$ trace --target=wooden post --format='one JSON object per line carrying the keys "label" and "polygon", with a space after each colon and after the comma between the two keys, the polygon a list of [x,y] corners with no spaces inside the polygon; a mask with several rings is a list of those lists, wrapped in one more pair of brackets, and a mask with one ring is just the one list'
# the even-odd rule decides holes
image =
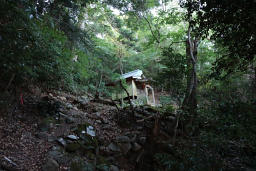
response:
{"label": "wooden post", "polygon": [[151,89],[152,93],[152,99],[153,97],[152,101],[153,99],[153,105],[155,105],[155,99],[154,94],[154,90],[150,85],[146,85],[146,91],[147,99],[147,103],[150,104],[150,100],[148,98],[148,89],[147,88]]}
{"label": "wooden post", "polygon": [[153,105],[155,105],[155,98],[154,94],[154,90],[151,86],[153,100]]}
{"label": "wooden post", "polygon": [[148,96],[148,92],[147,85],[145,86],[145,90],[146,96],[147,104],[149,104]]}
{"label": "wooden post", "polygon": [[135,91],[134,93],[135,89],[135,84],[133,79],[132,82],[132,97],[134,101],[134,97]]}

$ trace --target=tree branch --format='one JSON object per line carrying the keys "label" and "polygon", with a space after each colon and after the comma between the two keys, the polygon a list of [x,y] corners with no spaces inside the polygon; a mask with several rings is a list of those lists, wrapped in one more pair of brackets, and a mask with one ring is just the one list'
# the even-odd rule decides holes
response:
{"label": "tree branch", "polygon": [[193,51],[193,47],[191,39],[191,28],[192,30],[191,25],[191,17],[190,15],[189,22],[188,33],[187,33],[189,45],[190,51],[190,56],[192,60],[193,66],[196,62],[196,61],[194,57]]}
{"label": "tree branch", "polygon": [[171,45],[178,43],[176,44],[181,43],[183,43],[187,41],[185,40],[183,41],[175,41],[170,43],[169,47],[173,46]]}
{"label": "tree branch", "polygon": [[149,27],[152,35],[157,42],[160,43],[159,39],[158,39],[154,33],[151,25],[147,18],[143,15],[142,16],[148,24]]}

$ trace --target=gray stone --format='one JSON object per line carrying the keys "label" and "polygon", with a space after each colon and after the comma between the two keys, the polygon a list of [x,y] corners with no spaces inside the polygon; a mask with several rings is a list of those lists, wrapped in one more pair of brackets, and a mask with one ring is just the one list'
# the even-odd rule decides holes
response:
{"label": "gray stone", "polygon": [[107,148],[112,151],[115,152],[120,152],[121,150],[120,149],[116,144],[112,143],[110,144],[109,144]]}
{"label": "gray stone", "polygon": [[85,96],[82,96],[78,97],[77,101],[83,105],[89,104],[87,103],[91,100],[87,97]]}
{"label": "gray stone", "polygon": [[35,135],[40,139],[47,140],[48,138],[48,133],[44,132],[40,132],[37,134]]}
{"label": "gray stone", "polygon": [[135,113],[134,116],[138,118],[143,118],[141,119],[145,118],[140,114]]}
{"label": "gray stone", "polygon": [[110,169],[109,167],[110,171],[119,171],[119,168],[118,167],[114,165],[110,165]]}
{"label": "gray stone", "polygon": [[52,123],[50,123],[49,126],[50,129],[53,129],[54,128],[54,124]]}
{"label": "gray stone", "polygon": [[168,116],[167,119],[171,121],[175,121],[176,117],[174,116]]}
{"label": "gray stone", "polygon": [[59,164],[53,159],[52,158],[48,158],[45,164],[43,165],[42,170],[43,171],[58,171],[59,169]]}
{"label": "gray stone", "polygon": [[111,163],[115,162],[117,160],[112,156],[105,158],[106,160],[107,161]]}
{"label": "gray stone", "polygon": [[73,105],[69,103],[68,104],[67,102],[66,107],[69,109],[73,108]]}
{"label": "gray stone", "polygon": [[62,138],[57,139],[57,140],[64,148],[67,144],[66,141]]}
{"label": "gray stone", "polygon": [[142,126],[138,126],[137,129],[138,130],[140,131],[144,129],[143,128]]}
{"label": "gray stone", "polygon": [[48,141],[49,142],[53,142],[57,140],[57,138],[55,136],[52,135],[48,136],[47,142]]}
{"label": "gray stone", "polygon": [[102,119],[102,121],[104,124],[108,124],[109,123],[107,119]]}
{"label": "gray stone", "polygon": [[101,151],[106,151],[107,149],[108,148],[104,146],[100,146],[99,149]]}
{"label": "gray stone", "polygon": [[136,141],[137,135],[138,134],[133,134],[135,135],[130,139],[132,141],[129,141],[134,143]]}
{"label": "gray stone", "polygon": [[69,135],[66,137],[72,140],[78,140],[80,138],[77,136],[73,135]]}
{"label": "gray stone", "polygon": [[57,146],[52,146],[51,150],[54,151],[60,151],[61,149],[61,147]]}
{"label": "gray stone", "polygon": [[134,144],[133,142],[133,145],[132,150],[136,152],[137,151],[139,151],[142,147],[142,146],[135,142]]}
{"label": "gray stone", "polygon": [[67,117],[66,116],[65,121],[67,124],[71,124],[75,122],[75,119],[71,117]]}
{"label": "gray stone", "polygon": [[95,136],[95,132],[93,127],[92,126],[88,126],[86,129],[87,134],[94,137]]}
{"label": "gray stone", "polygon": [[142,146],[143,145],[146,143],[146,137],[141,137],[139,138],[139,142]]}
{"label": "gray stone", "polygon": [[120,136],[116,138],[116,141],[121,143],[125,143],[130,142],[130,138],[127,136]]}
{"label": "gray stone", "polygon": [[101,113],[99,112],[97,112],[95,113],[97,117],[100,117],[101,115]]}
{"label": "gray stone", "polygon": [[65,122],[69,124],[74,123],[74,118],[68,116],[60,112],[59,114],[61,118],[62,117],[65,118]]}
{"label": "gray stone", "polygon": [[112,128],[112,126],[108,124],[109,125],[105,125],[101,128],[107,130],[111,130]]}
{"label": "gray stone", "polygon": [[57,161],[62,160],[60,159],[64,156],[63,155],[60,151],[54,150],[52,150],[48,152],[48,157],[49,157]]}
{"label": "gray stone", "polygon": [[103,122],[100,120],[96,120],[97,123],[101,124]]}
{"label": "gray stone", "polygon": [[132,133],[128,131],[123,135],[126,136],[130,136]]}
{"label": "gray stone", "polygon": [[131,143],[121,143],[119,144],[121,149],[124,154],[126,154],[130,151],[132,147]]}
{"label": "gray stone", "polygon": [[58,96],[56,97],[63,101],[67,101],[66,97],[62,96]]}

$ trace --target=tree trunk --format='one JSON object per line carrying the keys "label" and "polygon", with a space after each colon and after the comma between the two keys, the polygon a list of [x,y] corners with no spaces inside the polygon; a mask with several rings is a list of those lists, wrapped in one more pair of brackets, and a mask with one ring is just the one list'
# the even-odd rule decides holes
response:
{"label": "tree trunk", "polygon": [[253,92],[254,96],[253,98],[256,98],[256,66],[254,66],[254,82],[253,80],[254,84],[254,94]]}
{"label": "tree trunk", "polygon": [[190,54],[190,50],[192,49],[195,62],[197,59],[197,40],[193,41],[193,46],[194,47],[190,48],[190,45],[188,40],[186,44],[187,64],[188,68],[187,73],[187,87],[184,101],[183,102],[183,106],[182,104],[183,109],[187,110],[190,114],[195,115],[196,115],[197,105],[197,97],[196,99],[197,91],[197,78],[196,67],[196,63],[192,62],[192,60]]}
{"label": "tree trunk", "polygon": [[122,55],[122,50],[123,49],[119,48],[118,52],[119,62],[119,66],[121,76],[123,73],[123,66],[122,59],[123,53]]}
{"label": "tree trunk", "polygon": [[193,122],[197,115],[197,76],[196,69],[197,59],[197,55],[198,39],[196,38],[191,38],[191,29],[192,29],[190,24],[189,22],[188,34],[188,38],[186,42],[186,46],[187,66],[188,67],[187,74],[187,87],[186,91],[185,98],[182,105],[183,110],[188,112],[190,116],[190,117],[186,125],[185,126],[185,131],[187,134],[189,133],[187,129],[187,128],[192,126]]}

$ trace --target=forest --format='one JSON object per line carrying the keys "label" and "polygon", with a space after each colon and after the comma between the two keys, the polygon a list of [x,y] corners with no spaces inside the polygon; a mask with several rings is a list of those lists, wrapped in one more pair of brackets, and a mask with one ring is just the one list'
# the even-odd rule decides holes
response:
{"label": "forest", "polygon": [[207,171],[238,170],[251,171],[256,170],[256,0],[250,0],[80,0],[0,0],[0,171],[38,171],[169,171]]}

